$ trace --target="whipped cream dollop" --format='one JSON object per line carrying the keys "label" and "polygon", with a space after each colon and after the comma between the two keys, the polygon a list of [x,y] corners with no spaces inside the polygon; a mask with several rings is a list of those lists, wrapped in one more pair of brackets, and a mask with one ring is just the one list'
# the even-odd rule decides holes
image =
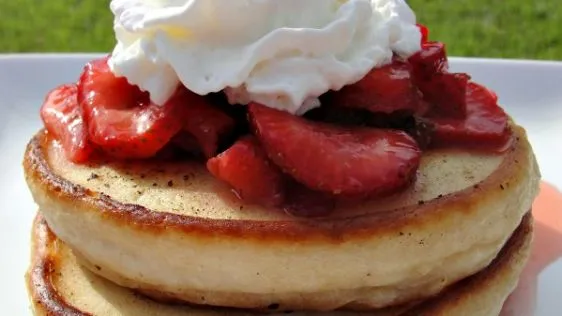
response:
{"label": "whipped cream dollop", "polygon": [[252,101],[299,115],[319,105],[317,97],[330,90],[338,90],[361,79],[373,68],[389,63],[394,53],[406,58],[420,49],[421,34],[416,26],[415,15],[404,0],[112,0],[110,7],[115,16],[114,25],[117,43],[108,64],[116,75],[126,77],[129,82],[150,93],[152,101],[158,104],[166,103],[180,83],[195,93],[202,95],[225,90],[230,103],[246,104]]}

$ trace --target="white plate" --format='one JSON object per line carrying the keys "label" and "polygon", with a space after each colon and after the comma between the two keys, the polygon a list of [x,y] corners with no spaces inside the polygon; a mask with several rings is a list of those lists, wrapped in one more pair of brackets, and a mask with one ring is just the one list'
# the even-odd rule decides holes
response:
{"label": "white plate", "polygon": [[[0,304],[6,315],[29,315],[29,307],[23,277],[28,264],[30,228],[36,208],[24,182],[21,163],[25,146],[31,135],[41,127],[38,110],[45,94],[58,83],[75,82],[84,63],[95,55],[0,55],[0,167],[0,238],[2,258],[0,262]],[[562,140],[562,63],[548,62],[466,59],[452,59],[452,70],[470,73],[476,81],[483,83],[497,92],[504,107],[519,123],[527,128],[532,143],[536,151],[544,179],[562,190]],[[536,316],[562,315],[562,300],[559,293],[562,289],[562,206],[562,200],[551,207],[548,219],[543,220],[546,224],[540,227],[555,233],[539,235],[549,240],[539,240],[541,249],[535,251],[558,249],[558,253],[535,255],[531,261],[531,266],[514,299],[503,315],[531,316],[533,309]],[[561,247],[552,247],[553,243]]]}

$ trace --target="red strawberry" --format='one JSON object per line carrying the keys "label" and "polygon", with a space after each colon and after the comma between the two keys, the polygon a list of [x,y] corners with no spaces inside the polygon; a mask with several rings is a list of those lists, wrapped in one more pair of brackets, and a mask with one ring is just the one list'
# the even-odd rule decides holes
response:
{"label": "red strawberry", "polygon": [[334,195],[324,192],[314,191],[303,185],[293,180],[288,182],[286,186],[286,199],[283,205],[284,211],[289,214],[300,217],[309,217],[307,218],[326,216],[333,212],[336,206],[336,198]]}
{"label": "red strawberry", "polygon": [[284,197],[283,187],[284,185],[284,176],[280,170],[274,164],[270,162],[255,138],[251,135],[240,139],[228,149],[217,156],[207,161],[207,168],[215,177],[224,181],[233,187],[239,197],[251,203],[255,203],[268,206],[278,206],[283,203]]}
{"label": "red strawberry", "polygon": [[90,139],[108,154],[120,158],[147,158],[154,155],[181,129],[184,119],[183,111],[190,103],[198,102],[201,97],[182,89],[178,89],[177,93],[165,104],[161,106],[151,103],[148,93],[142,91],[137,87],[129,84],[125,78],[118,78],[110,70],[107,64],[107,58],[102,58],[91,62],[87,64],[80,78],[78,89],[78,99],[88,126]]}
{"label": "red strawberry", "polygon": [[235,121],[225,113],[215,107],[205,98],[193,99],[185,108],[186,115],[184,123],[184,129],[194,136],[201,147],[203,152],[207,158],[213,157],[217,152],[217,150],[222,141],[233,133],[235,126]]}
{"label": "red strawberry", "polygon": [[455,145],[491,148],[496,149],[504,147],[511,137],[508,125],[508,117],[501,107],[497,106],[497,96],[492,92],[486,88],[476,83],[470,82],[467,87],[466,95],[467,115],[465,119],[458,119],[443,117],[430,118],[429,120],[435,125],[432,137],[432,147],[442,147]]}
{"label": "red strawberry", "polygon": [[287,173],[303,184],[314,190],[349,196],[378,195],[391,193],[405,186],[414,176],[420,160],[420,149],[414,140],[403,131],[363,128],[345,128],[306,120],[283,111],[272,109],[259,104],[251,103],[249,107],[250,120],[257,135],[269,157]]}
{"label": "red strawberry", "polygon": [[437,115],[458,118],[463,118],[466,114],[466,102],[465,97],[467,84],[470,78],[467,74],[460,74],[448,73],[448,63],[444,44],[437,42],[429,42],[424,44],[421,51],[412,56],[409,60],[412,65],[412,72],[415,84],[422,92],[425,100],[429,102],[432,106],[429,116],[436,112]]}
{"label": "red strawberry", "polygon": [[421,24],[417,24],[417,26],[419,29],[422,36],[421,37],[421,43],[422,45],[428,42],[429,34],[429,29],[425,26]]}
{"label": "red strawberry", "polygon": [[93,151],[93,147],[88,138],[88,134],[77,99],[77,88],[75,84],[69,84],[60,86],[49,92],[41,108],[40,113],[42,119],[49,133],[61,142],[67,158],[73,162],[78,163],[87,161]]}
{"label": "red strawberry", "polygon": [[448,72],[449,67],[445,45],[441,42],[427,42],[422,45],[422,49],[418,52],[410,57],[408,60],[412,66],[412,69],[415,79],[430,79],[436,73],[443,73]]}
{"label": "red strawberry", "polygon": [[170,143],[177,148],[181,149],[184,153],[188,153],[197,157],[202,156],[202,151],[201,146],[196,138],[190,133],[184,130],[182,130],[171,139]]}
{"label": "red strawberry", "polygon": [[423,93],[426,100],[431,103],[432,107],[427,116],[433,116],[457,118],[463,118],[467,115],[466,94],[467,85],[470,79],[469,75],[462,73],[436,73],[430,81],[419,82],[418,86]]}
{"label": "red strawberry", "polygon": [[330,93],[329,103],[335,106],[340,106],[352,108],[366,109],[374,113],[389,113],[398,112],[415,113],[419,114],[425,112],[426,106],[419,91],[414,85],[410,76],[410,65],[401,61],[395,60],[391,64],[371,70],[366,76],[356,83],[343,87],[341,90]]}

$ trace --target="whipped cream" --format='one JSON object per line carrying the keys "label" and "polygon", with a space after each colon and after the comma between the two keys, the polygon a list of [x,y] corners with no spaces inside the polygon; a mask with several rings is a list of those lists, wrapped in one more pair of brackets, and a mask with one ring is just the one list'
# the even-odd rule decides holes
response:
{"label": "whipped cream", "polygon": [[195,93],[202,95],[225,90],[230,103],[246,104],[252,101],[299,115],[319,105],[317,97],[329,90],[338,90],[361,79],[373,68],[389,63],[394,53],[406,58],[420,49],[421,34],[416,26],[415,14],[403,0],[189,0],[112,0],[110,7],[115,16],[114,25],[117,43],[108,64],[116,75],[126,77],[129,82],[150,93],[152,101],[158,104],[165,103],[180,83]]}

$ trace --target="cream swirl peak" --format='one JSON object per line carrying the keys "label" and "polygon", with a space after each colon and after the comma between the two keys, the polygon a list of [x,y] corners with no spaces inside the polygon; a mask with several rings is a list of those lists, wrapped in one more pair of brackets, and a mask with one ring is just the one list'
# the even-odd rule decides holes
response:
{"label": "cream swirl peak", "polygon": [[253,101],[292,113],[301,114],[319,104],[317,97],[329,90],[338,90],[361,79],[372,68],[389,63],[394,53],[406,57],[420,50],[420,35],[413,12],[403,0],[143,0],[112,0],[111,9],[115,16],[114,26],[117,42],[109,63],[113,72],[150,93],[153,103],[164,104],[180,83],[196,93],[202,95],[223,90],[227,93],[230,102],[244,104]]}

